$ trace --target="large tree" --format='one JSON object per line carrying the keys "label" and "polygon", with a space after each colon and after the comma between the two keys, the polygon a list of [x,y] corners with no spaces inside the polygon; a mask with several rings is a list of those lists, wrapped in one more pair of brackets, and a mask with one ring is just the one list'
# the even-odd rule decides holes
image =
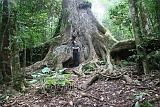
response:
{"label": "large tree", "polygon": [[32,71],[33,70],[46,66],[46,65],[54,69],[60,69],[64,67],[72,67],[72,40],[77,40],[81,48],[80,49],[80,62],[87,62],[93,60],[95,61],[99,59],[107,59],[108,65],[108,70],[112,71],[112,67],[110,61],[110,48],[113,44],[117,42],[116,40],[112,38],[110,34],[106,32],[106,30],[97,20],[92,13],[91,9],[90,8],[90,3],[88,3],[83,0],[64,0],[62,1],[63,9],[63,13],[61,24],[62,22],[61,30],[65,29],[64,30],[64,34],[56,38],[56,42],[59,38],[60,42],[57,43],[53,42],[48,53],[44,59],[45,60],[40,61],[29,67],[27,69],[31,70],[32,67]]}

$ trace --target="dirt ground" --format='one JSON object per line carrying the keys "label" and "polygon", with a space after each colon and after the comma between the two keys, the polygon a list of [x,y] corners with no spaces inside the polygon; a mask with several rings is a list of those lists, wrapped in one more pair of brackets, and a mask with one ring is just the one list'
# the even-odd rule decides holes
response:
{"label": "dirt ground", "polygon": [[[149,101],[153,106],[154,107],[160,107],[160,84],[156,81],[160,81],[159,75],[159,72],[152,72],[152,73],[148,75],[144,75],[135,73],[135,66],[131,65],[133,66],[129,66],[125,67],[125,71],[127,71],[127,74],[132,78],[133,82],[134,83],[127,83],[123,78],[115,79],[110,79],[108,80],[104,78],[102,78],[97,81],[90,86],[85,90],[84,90],[80,88],[83,83],[95,74],[93,72],[92,75],[78,76],[75,75],[71,77],[72,85],[65,88],[60,91],[52,90],[51,89],[49,93],[42,93],[38,91],[39,87],[39,84],[33,84],[32,86],[27,92],[23,93],[17,93],[14,95],[8,98],[9,99],[3,102],[3,107],[134,107],[135,103],[138,101],[141,103],[145,101]],[[145,107],[151,107],[149,106],[142,106]],[[118,71],[121,72],[123,71]]]}

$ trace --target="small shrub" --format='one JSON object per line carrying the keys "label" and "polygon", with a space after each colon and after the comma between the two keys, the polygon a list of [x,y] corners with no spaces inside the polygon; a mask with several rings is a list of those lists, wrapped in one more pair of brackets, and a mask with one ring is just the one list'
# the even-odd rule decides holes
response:
{"label": "small shrub", "polygon": [[[43,68],[41,73],[38,73],[31,76],[35,78],[31,81],[29,82],[32,83],[38,82],[40,83],[40,87],[41,89],[39,90],[43,91],[41,93],[57,91],[62,91],[60,92],[64,91],[63,88],[67,86],[68,86],[68,87],[72,85],[72,84],[73,83],[68,80],[70,78],[67,78],[73,75],[69,74],[62,74],[63,71],[67,69],[65,68],[58,71],[53,71],[49,68],[45,67],[46,68]],[[66,89],[65,90],[66,92]]]}

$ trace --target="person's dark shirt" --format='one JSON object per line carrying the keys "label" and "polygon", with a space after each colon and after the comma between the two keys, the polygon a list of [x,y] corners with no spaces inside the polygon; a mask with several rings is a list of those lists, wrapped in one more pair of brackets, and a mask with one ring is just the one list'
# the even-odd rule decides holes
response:
{"label": "person's dark shirt", "polygon": [[[73,53],[78,53],[78,49],[73,49]],[[80,46],[78,45],[73,45],[73,47],[75,47],[76,48]]]}

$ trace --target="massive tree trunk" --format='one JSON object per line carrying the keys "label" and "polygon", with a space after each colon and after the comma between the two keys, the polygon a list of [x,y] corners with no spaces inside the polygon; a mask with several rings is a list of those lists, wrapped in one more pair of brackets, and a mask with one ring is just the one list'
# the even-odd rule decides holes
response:
{"label": "massive tree trunk", "polygon": [[54,69],[60,69],[64,67],[72,67],[72,43],[73,37],[77,37],[74,39],[79,42],[78,43],[80,46],[80,62],[87,62],[93,60],[103,59],[107,59],[107,62],[111,65],[110,61],[110,57],[106,57],[106,55],[110,56],[110,47],[116,42],[117,42],[113,37],[112,39],[111,35],[106,33],[106,29],[98,22],[92,13],[90,8],[86,7],[80,8],[80,5],[85,5],[83,1],[85,0],[63,0],[62,5],[63,3],[63,13],[62,24],[61,29],[64,29],[64,35],[58,39],[62,41],[58,43],[57,43],[53,41],[53,42],[48,53],[44,59],[43,61],[38,62],[31,66],[25,69],[32,70],[38,69],[47,65],[48,67],[52,67]]}
{"label": "massive tree trunk", "polygon": [[144,47],[141,46],[141,44],[143,41],[143,36],[141,31],[140,22],[138,14],[138,9],[136,4],[137,2],[137,0],[127,0],[129,1],[129,5],[131,16],[131,18],[133,29],[134,34],[136,43],[136,47],[138,56],[137,58],[139,62],[138,61],[139,65],[139,69],[137,70],[141,71],[140,67],[142,66],[142,69],[145,74],[149,73],[148,62],[146,57],[146,53]]}

